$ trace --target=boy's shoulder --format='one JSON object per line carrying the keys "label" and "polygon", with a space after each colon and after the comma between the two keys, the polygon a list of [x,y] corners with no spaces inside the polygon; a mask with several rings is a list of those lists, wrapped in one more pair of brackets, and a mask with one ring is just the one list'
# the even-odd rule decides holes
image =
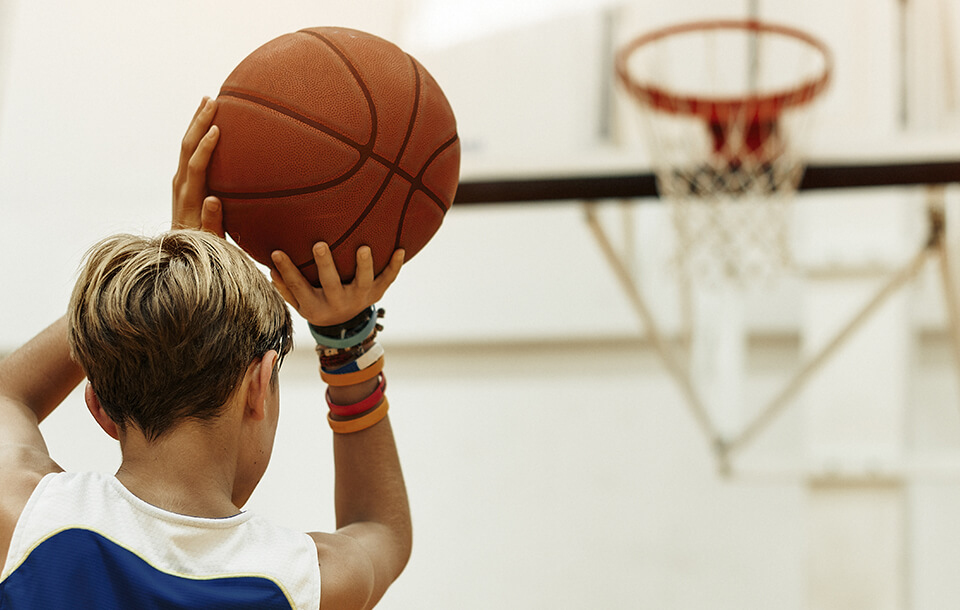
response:
{"label": "boy's shoulder", "polygon": [[26,506],[38,485],[45,475],[63,471],[45,452],[38,451],[35,447],[23,445],[0,445],[0,574],[2,574],[10,543],[18,521]]}

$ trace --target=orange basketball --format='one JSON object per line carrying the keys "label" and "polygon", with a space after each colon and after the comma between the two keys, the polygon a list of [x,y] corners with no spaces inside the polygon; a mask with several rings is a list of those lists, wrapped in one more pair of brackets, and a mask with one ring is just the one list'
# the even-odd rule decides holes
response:
{"label": "orange basketball", "polygon": [[343,281],[350,281],[355,273],[355,253],[362,244],[371,248],[377,274],[385,267],[395,249],[404,248],[407,262],[434,236],[454,198],[459,180],[460,148],[454,115],[440,87],[419,62],[392,43],[367,33],[343,28],[310,28],[278,37],[255,50],[236,67],[220,89],[216,122],[221,134],[208,169],[208,188],[223,201],[224,227],[236,243],[258,261],[271,267],[270,253],[283,249],[312,283],[319,281],[311,250],[316,241],[328,242]]}

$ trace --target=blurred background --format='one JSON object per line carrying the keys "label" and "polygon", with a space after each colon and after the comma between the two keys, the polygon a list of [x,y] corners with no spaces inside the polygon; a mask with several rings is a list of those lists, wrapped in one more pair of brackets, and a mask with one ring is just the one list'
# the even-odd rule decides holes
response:
{"label": "blurred background", "polygon": [[[924,609],[955,608],[960,589],[953,568],[960,556],[960,399],[951,315],[952,268],[934,257],[902,282],[736,455],[725,461],[688,406],[689,401],[587,222],[583,201],[530,201],[454,206],[433,241],[407,266],[383,302],[394,422],[416,522],[414,558],[379,607],[388,608]],[[116,232],[156,233],[169,227],[170,186],[183,133],[202,96],[215,94],[233,67],[262,42],[306,26],[337,25],[365,30],[396,42],[423,63],[444,89],[458,117],[464,182],[649,173],[654,155],[632,103],[613,75],[614,52],[651,29],[689,20],[753,17],[798,28],[824,41],[834,56],[833,78],[805,126],[803,155],[813,163],[844,165],[960,161],[960,8],[948,0],[679,0],[675,2],[579,0],[355,0],[351,2],[171,0],[159,3],[0,0],[0,294],[0,353],[10,352],[63,313],[83,252],[101,237]],[[827,340],[909,262],[931,235],[928,210],[933,200],[946,211],[948,248],[954,248],[958,192],[951,184],[827,190],[799,194],[788,218],[796,263],[790,275],[731,313],[718,307],[706,328],[716,336],[713,367],[694,380],[721,439],[735,438]],[[299,530],[333,528],[330,435],[309,332],[300,325],[297,350],[284,364],[281,425],[272,465],[248,507]],[[654,333],[673,345],[683,340],[682,292],[675,267],[677,241],[669,205],[656,198],[594,201],[594,211],[659,325]],[[115,470],[119,449],[93,424],[77,392],[42,427],[53,456],[67,469]]]}

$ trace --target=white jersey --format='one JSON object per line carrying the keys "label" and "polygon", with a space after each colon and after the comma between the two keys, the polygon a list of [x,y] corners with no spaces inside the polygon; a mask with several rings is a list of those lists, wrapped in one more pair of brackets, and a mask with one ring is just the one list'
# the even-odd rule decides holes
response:
{"label": "white jersey", "polygon": [[96,473],[60,473],[45,475],[31,496],[15,528],[0,581],[0,610],[35,609],[178,609],[182,608],[271,610],[276,608],[319,609],[320,579],[316,545],[308,535],[272,525],[264,519],[247,512],[219,519],[186,516],[160,509],[137,498],[113,476]]}

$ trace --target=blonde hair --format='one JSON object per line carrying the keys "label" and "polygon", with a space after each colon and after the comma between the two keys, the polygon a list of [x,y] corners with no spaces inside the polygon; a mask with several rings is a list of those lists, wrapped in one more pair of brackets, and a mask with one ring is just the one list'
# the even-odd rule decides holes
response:
{"label": "blonde hair", "polygon": [[199,231],[177,230],[152,238],[119,234],[99,242],[88,252],[71,297],[69,310],[71,354],[85,372],[104,410],[122,430],[132,423],[151,441],[186,419],[209,420],[217,416],[252,362],[273,348],[284,356],[292,346],[290,311],[272,284],[243,252],[219,238]]}

